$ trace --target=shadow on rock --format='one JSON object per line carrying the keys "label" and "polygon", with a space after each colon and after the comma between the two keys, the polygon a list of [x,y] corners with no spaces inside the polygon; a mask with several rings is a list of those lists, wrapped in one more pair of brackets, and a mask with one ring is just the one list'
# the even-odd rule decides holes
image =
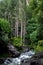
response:
{"label": "shadow on rock", "polygon": [[8,52],[12,55],[10,56],[14,58],[20,56],[20,52],[16,50],[16,49],[13,45],[9,44],[8,43],[7,49],[8,47]]}

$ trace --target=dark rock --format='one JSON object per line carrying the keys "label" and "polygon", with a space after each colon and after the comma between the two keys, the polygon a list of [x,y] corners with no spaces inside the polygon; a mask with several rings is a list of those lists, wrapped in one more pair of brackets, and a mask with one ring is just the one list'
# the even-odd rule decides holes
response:
{"label": "dark rock", "polygon": [[30,65],[43,65],[43,52],[41,51],[42,52],[37,52],[30,60]]}
{"label": "dark rock", "polygon": [[43,58],[40,58],[39,60],[39,64],[42,65],[43,65]]}
{"label": "dark rock", "polygon": [[16,51],[15,50],[15,55],[16,57],[20,56],[20,52]]}
{"label": "dark rock", "polygon": [[20,51],[19,53],[16,48],[9,42],[7,44],[7,41],[5,45],[5,42],[2,40],[0,40],[0,56],[4,56],[2,55],[7,54],[11,56],[15,57],[20,55]]}
{"label": "dark rock", "polygon": [[6,44],[5,44],[3,40],[0,40],[0,55],[6,52],[7,50]]}
{"label": "dark rock", "polygon": [[20,52],[16,50],[16,49],[13,45],[9,44],[8,44],[7,48],[8,46],[8,50],[10,53],[12,58],[13,57],[18,57],[20,54]]}
{"label": "dark rock", "polygon": [[37,52],[34,56],[34,58],[43,58],[43,51],[39,52]]}
{"label": "dark rock", "polygon": [[0,64],[3,64],[5,60],[6,59],[0,58]]}
{"label": "dark rock", "polygon": [[10,58],[8,58],[8,61],[12,62],[12,59]]}
{"label": "dark rock", "polygon": [[29,49],[27,48],[23,50],[24,53],[29,51]]}
{"label": "dark rock", "polygon": [[16,58],[14,57],[19,57],[20,56],[20,52],[16,51],[15,50],[14,54],[11,55],[11,57]]}
{"label": "dark rock", "polygon": [[30,65],[43,65],[43,58],[39,58],[41,59],[33,59],[30,61]]}
{"label": "dark rock", "polygon": [[40,65],[36,62],[31,62],[30,65]]}

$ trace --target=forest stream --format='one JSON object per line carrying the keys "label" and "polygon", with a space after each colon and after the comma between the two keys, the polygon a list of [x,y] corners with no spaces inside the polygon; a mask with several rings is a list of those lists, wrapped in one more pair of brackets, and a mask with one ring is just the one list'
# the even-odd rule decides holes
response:
{"label": "forest stream", "polygon": [[30,51],[22,53],[21,53],[19,57],[13,58],[6,58],[3,64],[1,65],[21,65],[22,62],[24,62],[24,63],[28,61],[35,53],[35,52],[30,50]]}
{"label": "forest stream", "polygon": [[43,65],[43,0],[0,0],[0,65]]}

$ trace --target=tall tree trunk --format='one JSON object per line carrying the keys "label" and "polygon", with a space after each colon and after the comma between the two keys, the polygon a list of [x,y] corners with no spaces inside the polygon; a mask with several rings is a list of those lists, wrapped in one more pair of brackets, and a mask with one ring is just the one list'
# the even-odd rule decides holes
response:
{"label": "tall tree trunk", "polygon": [[17,30],[17,38],[18,36],[18,21],[16,22]]}
{"label": "tall tree trunk", "polygon": [[[16,8],[17,12],[16,10],[16,16],[15,29],[15,36],[19,37],[17,36],[21,37],[21,41],[23,38],[23,43],[25,41],[25,37],[26,27],[26,22],[24,21],[26,21],[25,8],[26,4],[26,0],[23,0],[23,3],[22,0],[18,0]],[[19,25],[22,25],[20,27],[20,29],[22,30],[18,31]],[[18,36],[19,31],[20,33]],[[21,24],[19,24],[19,23],[20,23]]]}
{"label": "tall tree trunk", "polygon": [[18,37],[18,22],[19,21],[15,22],[15,37]]}
{"label": "tall tree trunk", "polygon": [[18,26],[19,20],[18,18],[19,16],[18,12],[19,13],[18,5],[18,1],[16,7],[16,13],[15,11],[16,14],[15,21],[16,19],[15,24],[15,37],[18,37],[18,28],[19,24]]}
{"label": "tall tree trunk", "polygon": [[21,20],[21,44],[22,42],[22,33],[23,29],[22,31],[23,27],[23,24]]}

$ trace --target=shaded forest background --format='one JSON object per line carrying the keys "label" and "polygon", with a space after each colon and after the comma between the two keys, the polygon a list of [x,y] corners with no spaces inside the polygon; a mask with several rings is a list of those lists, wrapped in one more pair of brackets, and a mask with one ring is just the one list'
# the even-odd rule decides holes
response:
{"label": "shaded forest background", "polygon": [[2,40],[3,42],[4,40],[4,45],[7,45],[9,41],[10,43],[11,41],[11,45],[12,44],[17,48],[20,50],[21,50],[21,47],[24,46],[29,46],[27,47],[36,51],[43,51],[43,0],[3,0],[1,1],[0,2],[0,44]]}

